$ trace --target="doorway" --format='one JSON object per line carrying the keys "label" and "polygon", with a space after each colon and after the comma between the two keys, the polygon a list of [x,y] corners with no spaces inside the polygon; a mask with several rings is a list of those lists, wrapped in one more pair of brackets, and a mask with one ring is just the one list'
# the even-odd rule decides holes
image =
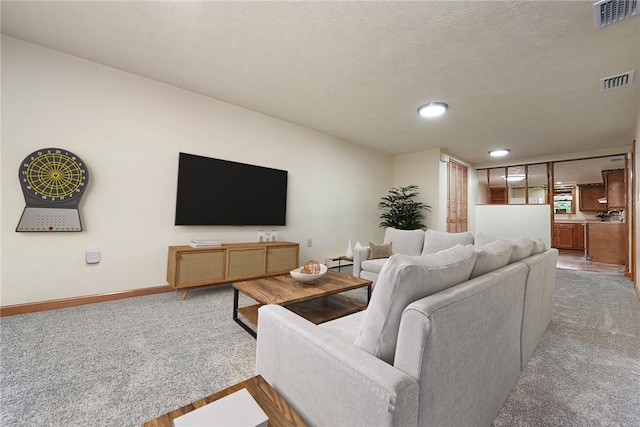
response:
{"label": "doorway", "polygon": [[556,247],[560,253],[558,267],[593,271],[614,272],[623,274],[630,271],[629,259],[630,221],[628,198],[628,160],[625,154],[565,161],[553,162],[552,246]]}

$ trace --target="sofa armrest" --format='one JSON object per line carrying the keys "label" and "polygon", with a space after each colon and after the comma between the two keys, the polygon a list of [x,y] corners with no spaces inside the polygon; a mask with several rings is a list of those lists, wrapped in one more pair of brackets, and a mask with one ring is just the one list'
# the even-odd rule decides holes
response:
{"label": "sofa armrest", "polygon": [[306,320],[281,306],[267,305],[260,308],[256,357],[256,369],[298,413],[309,425],[354,426],[413,426],[417,425],[418,385],[415,379],[328,331]]}
{"label": "sofa armrest", "polygon": [[360,277],[361,267],[362,262],[368,259],[370,254],[370,249],[367,245],[367,247],[358,247],[353,250],[353,276]]}

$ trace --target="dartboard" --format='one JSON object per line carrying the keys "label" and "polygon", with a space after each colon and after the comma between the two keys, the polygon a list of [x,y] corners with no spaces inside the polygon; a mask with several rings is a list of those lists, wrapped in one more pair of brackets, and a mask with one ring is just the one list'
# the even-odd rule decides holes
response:
{"label": "dartboard", "polygon": [[88,183],[88,172],[82,160],[76,155],[66,150],[54,148],[46,148],[34,152],[27,156],[22,163],[19,170],[19,177],[25,196],[29,196],[41,203],[58,205],[73,202],[77,203]]}

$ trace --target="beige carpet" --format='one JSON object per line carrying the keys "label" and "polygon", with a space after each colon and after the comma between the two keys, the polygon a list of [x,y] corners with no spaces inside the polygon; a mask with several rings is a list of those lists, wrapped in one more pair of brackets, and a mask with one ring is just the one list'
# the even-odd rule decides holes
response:
{"label": "beige carpet", "polygon": [[[0,426],[137,426],[145,421],[254,375],[255,340],[232,320],[233,293],[229,286],[191,290],[188,299],[183,302],[175,292],[45,312],[0,318],[1,336],[0,371]],[[640,426],[640,305],[630,282],[622,276],[559,269],[555,298],[555,318],[494,422],[494,426],[592,426],[601,425]],[[241,299],[241,305],[250,301]]]}

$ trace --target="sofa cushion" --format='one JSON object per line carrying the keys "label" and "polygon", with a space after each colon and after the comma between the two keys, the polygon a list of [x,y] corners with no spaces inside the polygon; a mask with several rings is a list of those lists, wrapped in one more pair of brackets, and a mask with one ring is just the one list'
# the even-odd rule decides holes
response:
{"label": "sofa cushion", "polygon": [[356,313],[338,318],[318,325],[318,327],[327,330],[353,344],[356,338],[364,311],[361,311]]}
{"label": "sofa cushion", "polygon": [[499,238],[482,232],[480,232],[475,235],[475,239],[474,244],[477,246],[484,246],[491,243],[497,241],[495,240],[499,240]]}
{"label": "sofa cushion", "polygon": [[377,243],[369,242],[369,246],[370,250],[369,255],[369,259],[389,258],[392,254],[392,243],[385,243],[381,244]]}
{"label": "sofa cushion", "polygon": [[450,248],[458,244],[465,245],[474,244],[474,239],[473,234],[469,232],[455,233],[441,232],[433,230],[426,230],[424,237],[424,242],[421,253],[422,255],[426,255]]}
{"label": "sofa cushion", "polygon": [[361,264],[361,269],[365,271],[376,273],[380,273],[381,270],[387,261],[389,259],[385,258],[382,258],[378,259],[372,259],[364,261]]}
{"label": "sofa cushion", "polygon": [[392,228],[388,228],[385,230],[384,243],[392,243],[392,254],[401,254],[413,256],[420,256],[424,241],[424,230],[400,230]]}
{"label": "sofa cushion", "polygon": [[503,267],[508,264],[513,251],[513,247],[509,242],[502,240],[496,240],[496,241],[484,246],[472,246],[475,250],[477,255],[474,267],[471,274],[470,278],[474,278]]}
{"label": "sofa cushion", "polygon": [[541,253],[545,251],[546,250],[546,246],[544,242],[543,241],[539,239],[534,238],[532,239],[534,243],[531,255],[533,255]]}
{"label": "sofa cushion", "polygon": [[511,241],[513,247],[513,251],[510,258],[509,263],[511,263],[522,260],[530,256],[532,252],[534,245],[533,240],[525,237],[521,237]]}
{"label": "sofa cushion", "polygon": [[531,255],[544,252],[546,248],[544,242],[539,239],[533,239],[522,237],[515,239],[503,239],[480,232],[475,235],[475,246],[483,246],[499,240],[504,240],[511,243],[514,247],[514,249],[509,263],[519,261]]}
{"label": "sofa cushion", "polygon": [[399,325],[404,308],[415,301],[469,279],[476,257],[474,249],[459,245],[431,255],[413,257],[396,254],[390,257],[380,273],[368,307],[364,313],[354,345],[393,365]]}

